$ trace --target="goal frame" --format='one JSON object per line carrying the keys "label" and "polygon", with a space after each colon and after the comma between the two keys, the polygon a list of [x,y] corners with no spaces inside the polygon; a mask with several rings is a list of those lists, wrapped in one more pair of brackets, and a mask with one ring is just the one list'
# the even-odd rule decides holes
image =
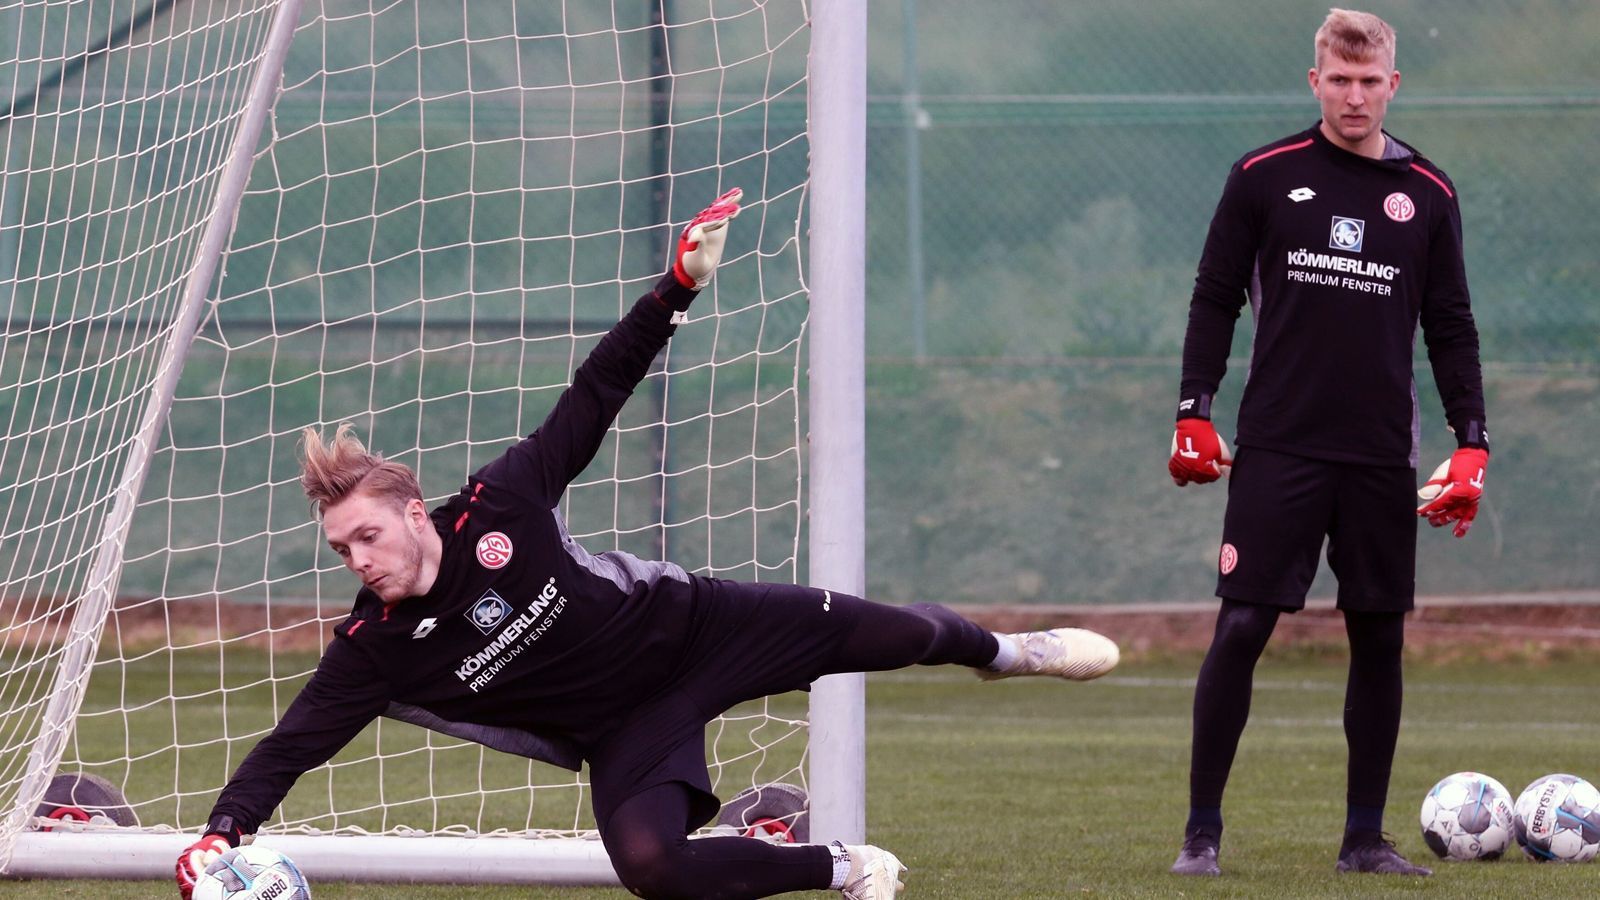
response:
{"label": "goal frame", "polygon": [[[810,151],[808,282],[809,312],[808,576],[811,583],[858,595],[865,590],[865,404],[864,400],[866,5],[851,0],[812,0],[807,134]],[[256,156],[255,151],[280,89],[282,69],[300,17],[303,0],[279,0],[198,248],[186,278],[184,299],[156,379],[145,401],[135,448],[116,482],[116,502],[99,539],[87,594],[78,602],[64,655],[17,799],[4,821],[16,836],[8,859],[0,854],[0,874],[10,877],[170,879],[173,860],[192,835],[70,826],[47,832],[22,830],[59,765],[118,585],[127,531],[190,345],[204,313]],[[267,834],[258,842],[286,853],[314,880],[464,883],[616,884],[617,878],[598,839],[587,838]],[[811,690],[807,755],[812,840],[857,843],[865,838],[865,733],[864,675],[825,676]]]}

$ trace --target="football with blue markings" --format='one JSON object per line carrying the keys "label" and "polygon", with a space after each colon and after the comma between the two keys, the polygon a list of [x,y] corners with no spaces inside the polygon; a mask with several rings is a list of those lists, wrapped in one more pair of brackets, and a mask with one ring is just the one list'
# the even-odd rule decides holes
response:
{"label": "football with blue markings", "polygon": [[1464,861],[1498,859],[1510,845],[1513,838],[1514,812],[1512,797],[1502,783],[1490,776],[1478,772],[1465,771],[1452,774],[1439,781],[1424,797],[1420,815],[1422,835],[1427,846],[1442,859]]}
{"label": "football with blue markings", "polygon": [[193,900],[310,900],[311,892],[305,877],[289,858],[278,851],[259,845],[246,845],[226,851],[210,864],[197,881],[193,893]]}
{"label": "football with blue markings", "polygon": [[1551,774],[1535,780],[1519,796],[1515,804],[1515,838],[1527,855],[1536,861],[1588,862],[1600,852],[1600,791],[1588,780],[1569,774]]}

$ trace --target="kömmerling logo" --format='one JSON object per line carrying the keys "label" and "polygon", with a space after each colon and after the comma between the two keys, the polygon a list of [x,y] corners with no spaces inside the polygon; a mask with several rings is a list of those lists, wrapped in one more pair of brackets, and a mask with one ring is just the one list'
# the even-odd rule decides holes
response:
{"label": "k\u00f6mmerling logo", "polygon": [[1364,220],[1337,216],[1333,216],[1332,221],[1329,244],[1330,249],[1359,253],[1362,249],[1364,234]]}
{"label": "k\u00f6mmerling logo", "polygon": [[473,625],[486,635],[495,630],[512,610],[511,606],[491,589],[466,611],[466,616]]}

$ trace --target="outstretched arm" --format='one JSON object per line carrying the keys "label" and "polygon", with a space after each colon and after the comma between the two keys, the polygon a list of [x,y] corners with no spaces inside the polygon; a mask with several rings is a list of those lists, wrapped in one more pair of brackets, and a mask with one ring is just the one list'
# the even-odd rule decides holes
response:
{"label": "outstretched arm", "polygon": [[189,897],[201,872],[219,854],[254,833],[274,811],[300,776],[330,759],[386,708],[390,693],[387,684],[369,673],[370,663],[358,653],[340,645],[341,638],[336,638],[315,672],[272,731],[253,748],[221,792],[209,818],[205,834],[178,857],[175,876],[182,896]]}
{"label": "outstretched arm", "polygon": [[503,484],[544,507],[554,506],[569,483],[589,465],[620,410],[647,373],[653,361],[681,323],[687,321],[686,311],[701,289],[710,283],[726,242],[729,222],[739,213],[742,190],[735,188],[717,199],[686,226],[677,244],[671,270],[605,335],[575,372],[572,382],[535,432],[482,470],[474,480]]}

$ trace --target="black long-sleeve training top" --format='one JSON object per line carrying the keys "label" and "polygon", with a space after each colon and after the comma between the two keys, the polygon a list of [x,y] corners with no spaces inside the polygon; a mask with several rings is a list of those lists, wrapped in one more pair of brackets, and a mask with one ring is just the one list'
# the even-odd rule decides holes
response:
{"label": "black long-sleeve training top", "polygon": [[1420,419],[1412,360],[1419,321],[1447,419],[1461,445],[1486,446],[1484,402],[1478,344],[1463,261],[1461,220],[1456,190],[1448,177],[1416,150],[1390,136],[1385,159],[1371,159],[1337,148],[1315,127],[1246,153],[1232,168],[1209,229],[1192,296],[1183,356],[1181,400],[1215,394],[1223,377],[1235,322],[1247,298],[1257,318],[1250,363],[1238,415],[1237,443],[1333,461],[1415,468],[1418,458]]}
{"label": "black long-sleeve training top", "polygon": [[250,752],[217,798],[207,830],[234,838],[252,833],[272,814],[299,776],[329,759],[394,702],[414,707],[452,723],[533,731],[583,748],[619,722],[622,713],[667,683],[681,662],[680,649],[692,627],[697,578],[673,563],[646,561],[620,551],[590,554],[572,539],[556,507],[567,486],[589,464],[618,413],[675,329],[673,313],[687,308],[695,293],[677,285],[670,273],[594,347],[539,429],[471,476],[460,492],[430,514],[444,546],[438,576],[429,593],[387,605],[364,586],[309,680],[271,733]]}

